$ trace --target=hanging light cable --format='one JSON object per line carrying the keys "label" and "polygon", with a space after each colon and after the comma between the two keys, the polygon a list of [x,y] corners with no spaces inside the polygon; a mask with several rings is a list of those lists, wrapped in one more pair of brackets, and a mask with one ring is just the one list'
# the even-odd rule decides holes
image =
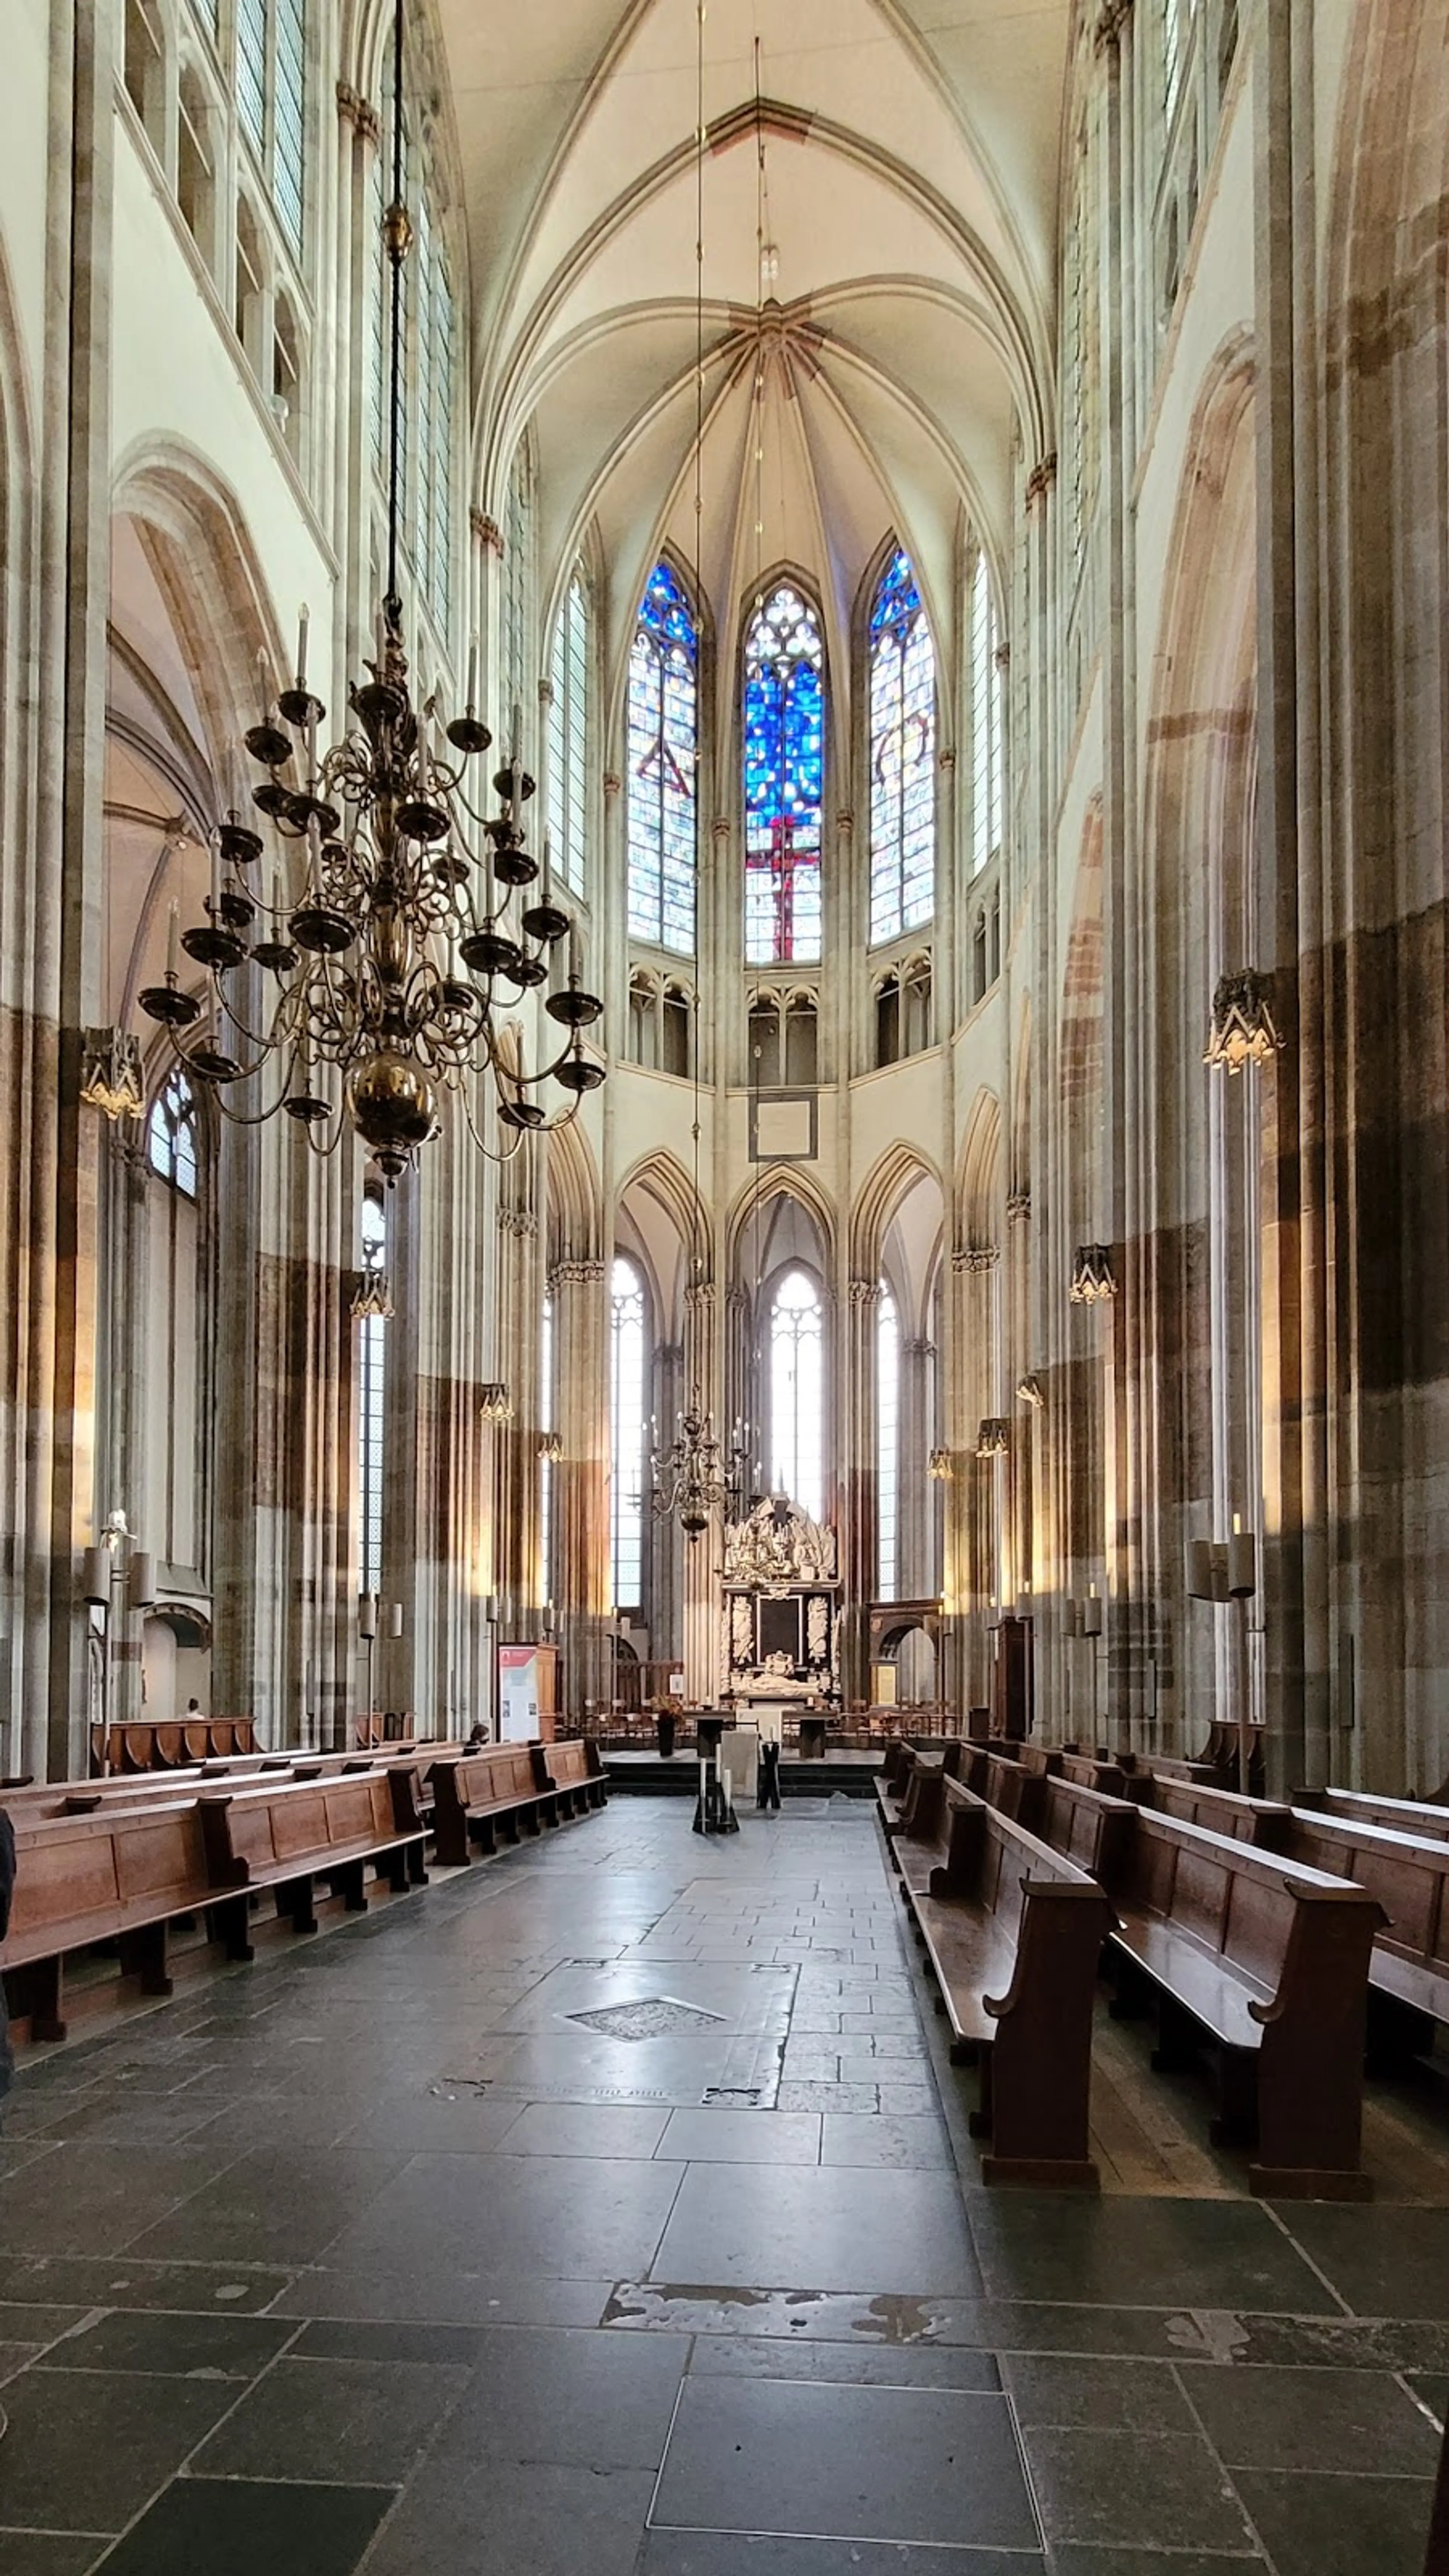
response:
{"label": "hanging light cable", "polygon": [[[494,737],[477,716],[477,647],[470,654],[467,704],[444,727],[434,695],[415,710],[404,651],[399,567],[402,467],[402,278],[414,234],[404,195],[404,0],[394,0],[392,194],[382,222],[388,279],[387,580],[369,679],[348,689],[352,729],[319,755],[325,707],[307,683],[307,611],[301,612],[294,682],[275,697],[262,655],[260,714],[243,739],[264,775],[251,800],[282,843],[268,902],[246,882],[263,857],[263,841],[234,805],[211,834],[211,888],[205,922],[184,932],[180,945],[208,978],[203,996],[182,986],[176,965],[137,998],[228,1119],[253,1126],[285,1110],[319,1152],[333,1151],[350,1123],[391,1181],[441,1129],[443,1098],[451,1094],[481,1148],[472,1094],[487,1077],[514,1151],[521,1133],[567,1122],[605,1075],[582,1035],[601,1017],[602,1003],[583,989],[577,928],[544,883],[513,921],[511,907],[540,877],[524,840],[523,809],[535,786],[523,771],[521,708],[514,707],[507,759],[492,780],[500,810],[487,820],[464,782]],[[561,1050],[532,1073],[521,1068],[510,1018],[522,994],[549,986],[542,1011],[562,1037]],[[268,1068],[276,1072],[276,1097],[251,1106],[251,1083]],[[551,1115],[533,1094],[552,1081],[569,1105]],[[555,980],[551,959],[567,940],[567,975]]]}

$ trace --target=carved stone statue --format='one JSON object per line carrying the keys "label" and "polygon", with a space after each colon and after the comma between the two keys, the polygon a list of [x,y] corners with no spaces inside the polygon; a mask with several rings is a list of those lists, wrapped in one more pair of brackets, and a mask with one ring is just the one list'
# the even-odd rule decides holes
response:
{"label": "carved stone statue", "polygon": [[726,1527],[724,1577],[726,1584],[746,1585],[758,1591],[782,1591],[808,1584],[838,1580],[837,1540],[834,1530],[819,1524],[783,1497],[762,1499],[743,1522]]}

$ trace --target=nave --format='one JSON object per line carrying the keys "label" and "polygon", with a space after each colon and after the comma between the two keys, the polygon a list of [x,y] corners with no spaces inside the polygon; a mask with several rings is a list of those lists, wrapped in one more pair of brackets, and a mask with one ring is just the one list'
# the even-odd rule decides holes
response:
{"label": "nave", "polygon": [[[1419,2576],[1449,2370],[1443,2296],[1449,2217],[1384,2188],[1372,2206],[1255,2203],[1222,2174],[1189,2191],[1125,2189],[1108,2162],[1103,2197],[986,2191],[903,1927],[869,1804],[798,1799],[724,1843],[693,1838],[684,1802],[636,1798],[297,1943],[280,1929],[251,1966],[179,1976],[175,1999],[118,2023],[77,2015],[69,2045],[23,2055],[0,2155],[0,2340],[11,2435],[0,2447],[2,2576],[353,2576],[466,2576],[524,2569],[537,2576],[1069,2576]],[[1113,2094],[1132,2092],[1130,2042],[1118,2042]]]}

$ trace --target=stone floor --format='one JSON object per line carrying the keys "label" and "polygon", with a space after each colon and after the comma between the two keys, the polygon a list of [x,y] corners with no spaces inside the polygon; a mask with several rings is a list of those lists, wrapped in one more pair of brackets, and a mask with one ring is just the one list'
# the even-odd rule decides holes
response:
{"label": "stone floor", "polygon": [[678,1802],[635,1800],[301,1945],[282,1935],[253,1968],[204,1977],[166,2004],[24,2065],[0,2153],[0,2363],[11,2430],[0,2449],[0,2576],[465,2576],[926,2576],[1234,2576],[1418,2576],[1449,2368],[1449,2208],[1261,2206],[1246,2199],[985,2194],[961,2125],[962,2079],[943,2069],[868,1807],[837,1799],[757,1819],[727,1843],[700,1842]]}

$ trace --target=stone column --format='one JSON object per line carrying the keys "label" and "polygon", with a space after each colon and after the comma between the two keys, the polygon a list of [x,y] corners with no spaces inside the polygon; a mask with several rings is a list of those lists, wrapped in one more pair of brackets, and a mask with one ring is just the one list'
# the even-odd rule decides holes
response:
{"label": "stone column", "polygon": [[584,1701],[608,1698],[613,1677],[610,1627],[608,1328],[607,1267],[601,1258],[564,1257],[553,1270],[557,1422],[565,1445],[555,1472],[556,1553],[562,1644],[570,1706],[582,1713]]}
{"label": "stone column", "polygon": [[870,1698],[868,1603],[875,1597],[878,1575],[877,1328],[880,1288],[878,1280],[854,1277],[848,1281],[846,1370],[847,1422],[840,1450],[846,1463],[842,1484],[845,1503],[841,1548],[844,1588],[841,1616],[841,1663],[843,1695],[847,1703]]}

